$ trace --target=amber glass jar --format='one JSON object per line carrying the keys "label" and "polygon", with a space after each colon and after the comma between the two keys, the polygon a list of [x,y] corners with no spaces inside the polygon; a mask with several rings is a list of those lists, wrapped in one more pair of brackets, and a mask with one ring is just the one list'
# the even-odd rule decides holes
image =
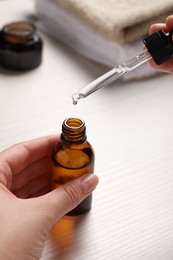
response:
{"label": "amber glass jar", "polygon": [[[52,153],[52,183],[53,189],[58,187],[70,180],[86,174],[94,172],[94,151],[90,143],[86,139],[86,131],[85,122],[80,119],[76,118],[69,118],[64,121],[62,127],[62,133],[59,141],[56,145]],[[86,212],[90,209],[92,200],[92,195],[90,195],[73,210],[67,214],[70,215],[78,215]]]}
{"label": "amber glass jar", "polygon": [[0,65],[6,68],[16,70],[29,70],[39,66],[42,60],[42,41],[40,37],[39,37],[33,24],[26,22],[13,22],[15,23],[10,23],[4,26],[0,32]]}

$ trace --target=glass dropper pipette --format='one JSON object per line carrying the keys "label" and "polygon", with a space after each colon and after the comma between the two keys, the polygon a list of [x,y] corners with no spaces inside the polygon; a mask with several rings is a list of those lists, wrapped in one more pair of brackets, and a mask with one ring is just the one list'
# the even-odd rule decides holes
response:
{"label": "glass dropper pipette", "polygon": [[107,86],[124,75],[125,74],[135,69],[148,61],[153,58],[153,59],[157,65],[161,64],[165,61],[172,57],[173,53],[173,32],[166,33],[161,30],[159,31],[146,37],[146,38],[142,40],[146,47],[143,49],[146,49],[134,57],[128,60],[122,64],[114,68],[101,76],[86,86],[82,88],[77,92],[72,95],[73,104],[77,104],[78,100],[86,97],[101,88]]}
{"label": "glass dropper pipette", "polygon": [[148,51],[144,51],[146,52],[143,52],[130,59],[117,67],[114,68],[101,76],[86,86],[82,88],[77,92],[72,95],[73,103],[73,104],[77,104],[78,100],[82,98],[84,98],[101,88],[104,87],[105,87],[121,77],[128,72],[129,72],[148,61],[148,60],[152,58]]}

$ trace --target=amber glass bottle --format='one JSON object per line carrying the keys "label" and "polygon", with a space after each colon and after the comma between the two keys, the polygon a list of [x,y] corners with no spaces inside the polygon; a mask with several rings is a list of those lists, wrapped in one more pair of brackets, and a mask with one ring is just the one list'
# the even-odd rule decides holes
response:
{"label": "amber glass bottle", "polygon": [[37,35],[36,29],[34,25],[30,23],[21,21],[23,22],[16,22],[10,23],[4,26],[0,32],[0,65],[6,68],[14,70],[28,70],[32,69],[36,67],[41,64],[42,58],[42,42],[41,38]]}
{"label": "amber glass bottle", "polygon": [[[63,121],[62,128],[62,133],[59,141],[56,145],[52,153],[52,182],[53,188],[57,188],[68,181],[83,175],[94,172],[94,151],[90,143],[86,139],[86,130],[85,123],[81,119],[75,118],[69,118]],[[90,195],[75,208],[75,209],[68,213],[68,215],[78,215],[86,212],[90,209],[92,200],[92,195]]]}

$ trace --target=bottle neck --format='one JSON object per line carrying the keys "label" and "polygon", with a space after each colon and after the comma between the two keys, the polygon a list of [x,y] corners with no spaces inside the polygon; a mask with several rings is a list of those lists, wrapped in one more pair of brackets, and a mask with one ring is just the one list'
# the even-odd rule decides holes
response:
{"label": "bottle neck", "polygon": [[61,139],[66,142],[69,143],[83,143],[86,139],[86,131],[85,122],[80,119],[76,118],[69,118],[65,120],[64,121],[62,125],[62,130]]}

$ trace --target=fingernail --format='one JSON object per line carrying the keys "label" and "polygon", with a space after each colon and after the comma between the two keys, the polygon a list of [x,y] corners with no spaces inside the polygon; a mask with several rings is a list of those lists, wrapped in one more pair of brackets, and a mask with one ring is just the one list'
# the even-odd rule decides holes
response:
{"label": "fingernail", "polygon": [[83,186],[83,188],[85,193],[89,193],[93,191],[97,185],[99,180],[97,176],[93,174],[88,174],[84,176],[83,177],[81,181]]}

